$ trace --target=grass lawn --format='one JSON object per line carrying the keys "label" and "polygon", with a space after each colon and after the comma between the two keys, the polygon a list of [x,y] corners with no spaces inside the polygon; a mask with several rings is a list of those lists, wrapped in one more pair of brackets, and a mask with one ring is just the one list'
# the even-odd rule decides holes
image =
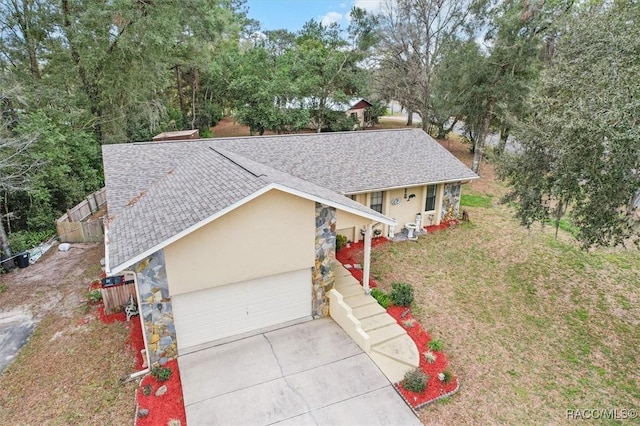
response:
{"label": "grass lawn", "polygon": [[[455,228],[428,235],[415,242],[396,243],[373,248],[372,272],[383,290],[389,291],[392,282],[403,281],[414,285],[416,296],[414,314],[433,337],[444,341],[451,368],[461,378],[461,390],[456,396],[420,410],[420,416],[424,424],[568,424],[567,409],[640,409],[640,281],[640,256],[637,251],[606,249],[584,252],[568,233],[561,231],[556,241],[552,225],[529,232],[516,223],[508,206],[493,203],[505,190],[494,180],[491,166],[483,165],[482,180],[463,187],[463,203],[472,220]],[[462,147],[458,153],[465,161],[469,160]]]}
{"label": "grass lawn", "polygon": [[52,249],[35,264],[0,276],[0,311],[29,311],[40,321],[29,340],[14,360],[0,376],[0,425],[128,425],[133,423],[135,412],[135,383],[120,384],[119,378],[135,372],[134,355],[128,347],[129,330],[126,323],[103,324],[97,317],[96,307],[87,305],[86,297],[90,281],[100,275],[100,259],[104,253],[102,244],[73,244],[71,251],[65,253]]}

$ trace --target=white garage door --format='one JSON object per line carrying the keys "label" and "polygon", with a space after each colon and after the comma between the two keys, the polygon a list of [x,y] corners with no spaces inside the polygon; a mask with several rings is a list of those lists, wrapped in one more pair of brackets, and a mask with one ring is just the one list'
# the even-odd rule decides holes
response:
{"label": "white garage door", "polygon": [[284,322],[309,317],[311,313],[311,297],[312,289],[310,269],[300,270],[190,293],[172,296],[172,306],[179,350],[235,335],[275,325]]}

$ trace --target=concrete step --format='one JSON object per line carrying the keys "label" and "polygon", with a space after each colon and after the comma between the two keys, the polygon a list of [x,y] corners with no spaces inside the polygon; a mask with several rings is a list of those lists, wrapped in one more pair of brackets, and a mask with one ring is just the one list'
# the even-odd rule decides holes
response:
{"label": "concrete step", "polygon": [[389,325],[396,324],[396,320],[385,312],[361,320],[361,325],[364,331],[368,332],[380,328],[385,327]]}
{"label": "concrete step", "polygon": [[346,303],[353,309],[366,305],[375,304],[379,303],[372,296],[363,294],[347,297],[344,298],[345,303]]}
{"label": "concrete step", "polygon": [[361,321],[366,318],[383,313],[386,314],[386,310],[376,302],[375,304],[371,304],[358,307],[353,309],[353,315]]}
{"label": "concrete step", "polygon": [[347,276],[352,276],[352,275],[344,266],[340,265],[336,265],[334,268],[334,276],[337,278]]}
{"label": "concrete step", "polygon": [[395,360],[376,352],[371,352],[369,356],[391,383],[397,383],[403,380],[406,373],[414,368],[406,364],[398,362]]}
{"label": "concrete step", "polygon": [[385,356],[396,361],[415,368],[419,366],[420,355],[414,341],[406,333],[404,334],[388,340],[380,344],[372,344],[371,351]]}
{"label": "concrete step", "polygon": [[359,295],[364,295],[364,289],[358,284],[354,284],[356,285],[345,286],[335,289],[345,298],[346,298]]}
{"label": "concrete step", "polygon": [[400,336],[406,335],[406,331],[402,327],[396,323],[366,332],[371,338],[371,347],[373,351],[374,346],[378,345]]}
{"label": "concrete step", "polygon": [[360,285],[360,284],[357,279],[350,275],[346,276],[340,277],[336,277],[334,285],[334,287],[338,288],[342,288],[344,286],[356,285]]}

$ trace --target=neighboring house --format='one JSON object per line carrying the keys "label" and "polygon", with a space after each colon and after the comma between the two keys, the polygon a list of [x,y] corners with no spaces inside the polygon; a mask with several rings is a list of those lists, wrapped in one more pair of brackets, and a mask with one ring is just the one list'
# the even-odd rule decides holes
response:
{"label": "neighboring house", "polygon": [[346,112],[347,115],[354,118],[360,128],[371,127],[373,123],[368,109],[374,105],[364,99],[360,99],[360,100],[352,104],[352,105]]}
{"label": "neighboring house", "polygon": [[[355,121],[354,130],[370,127],[374,124],[368,110],[373,104],[364,99],[353,99],[348,102],[350,103],[340,102],[330,98],[325,100],[324,108],[336,116],[344,114],[348,117],[352,117]],[[309,97],[298,100],[293,100],[288,103],[289,108],[316,110],[320,107],[320,98]],[[313,119],[308,128],[317,129],[317,124]]]}
{"label": "neighboring house", "polygon": [[[333,133],[107,145],[103,146],[108,213],[105,223],[106,272],[111,275],[128,272],[135,277],[149,361],[155,363],[229,337],[301,319],[328,315],[328,294],[334,283],[335,237],[338,232],[353,240],[361,239],[360,229],[367,229],[368,244],[373,226],[387,231],[413,221],[419,212],[433,224],[458,215],[460,184],[478,177],[421,129]],[[365,276],[368,276],[369,258],[364,259]]]}

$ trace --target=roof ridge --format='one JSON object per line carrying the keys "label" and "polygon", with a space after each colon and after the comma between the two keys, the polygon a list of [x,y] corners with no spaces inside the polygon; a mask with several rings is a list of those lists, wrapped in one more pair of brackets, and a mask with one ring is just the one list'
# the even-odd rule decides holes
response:
{"label": "roof ridge", "polygon": [[[216,141],[237,140],[251,139],[255,140],[262,139],[278,138],[301,137],[310,137],[308,138],[327,136],[359,133],[363,131],[344,130],[346,131],[313,133],[295,133],[264,135],[232,136],[178,140],[154,141],[143,141],[125,142],[125,144],[136,145],[146,145],[150,144],[154,145],[167,144],[192,143],[212,142]],[[407,131],[420,130],[422,129],[411,127],[406,128],[380,129],[362,130],[365,132],[377,133],[392,132],[400,132]],[[119,144],[109,144],[112,145],[121,145]]]}
{"label": "roof ridge", "polygon": [[[223,141],[228,140],[251,139],[255,140],[260,139],[280,138],[299,137],[310,138],[317,137],[349,134],[347,135],[361,134],[362,132],[375,133],[394,132],[398,132],[418,130],[422,130],[423,129],[413,128],[380,129],[376,129],[357,131],[349,130],[333,132],[309,133],[294,133],[251,136],[234,136],[200,139],[200,141]],[[198,141],[197,139],[192,141]]]}

